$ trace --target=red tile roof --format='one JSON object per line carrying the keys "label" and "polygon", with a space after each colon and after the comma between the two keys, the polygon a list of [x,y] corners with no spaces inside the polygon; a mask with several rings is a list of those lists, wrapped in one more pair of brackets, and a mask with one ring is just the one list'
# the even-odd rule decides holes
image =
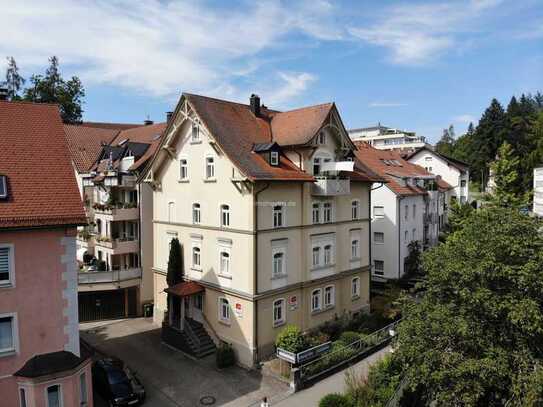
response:
{"label": "red tile roof", "polygon": [[70,161],[64,130],[57,105],[0,101],[0,174],[7,176],[8,198],[0,201],[0,228],[49,226],[86,224],[86,219],[73,168]]}
{"label": "red tile roof", "polygon": [[204,291],[205,290],[203,286],[193,281],[185,281],[172,286],[165,289],[164,292],[181,297],[193,295]]}
{"label": "red tile roof", "polygon": [[413,164],[403,159],[398,151],[375,149],[367,143],[363,141],[356,141],[355,144],[358,149],[355,153],[357,158],[366,166],[382,177],[387,180],[387,186],[394,192],[399,195],[405,196],[410,195],[423,195],[427,193],[425,189],[416,186],[408,185],[403,185],[399,183],[397,178],[408,177],[408,178],[435,177],[430,173],[420,166]]}
{"label": "red tile roof", "polygon": [[95,122],[83,122],[82,125],[86,127],[89,127],[102,129],[119,130],[117,131],[139,127],[144,125],[142,124],[137,124],[117,123]]}
{"label": "red tile roof", "polygon": [[101,151],[103,145],[110,143],[119,132],[119,130],[84,126],[86,125],[64,125],[69,151],[72,159],[79,173],[87,172],[95,162]]}

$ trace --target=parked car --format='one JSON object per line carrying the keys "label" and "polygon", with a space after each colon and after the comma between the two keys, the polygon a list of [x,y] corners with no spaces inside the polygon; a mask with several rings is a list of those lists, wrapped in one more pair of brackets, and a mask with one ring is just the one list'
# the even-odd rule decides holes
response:
{"label": "parked car", "polygon": [[134,373],[124,366],[122,361],[114,359],[102,359],[95,362],[92,367],[93,386],[95,390],[111,407],[124,406],[132,406],[141,404],[145,398],[145,391],[143,386]]}

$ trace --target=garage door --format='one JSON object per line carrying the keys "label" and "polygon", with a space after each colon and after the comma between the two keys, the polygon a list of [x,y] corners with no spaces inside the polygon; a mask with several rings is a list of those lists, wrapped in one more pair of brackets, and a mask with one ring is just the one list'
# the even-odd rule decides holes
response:
{"label": "garage door", "polygon": [[96,292],[81,292],[78,294],[79,306],[79,321],[84,322],[110,319],[123,318],[127,316],[132,317],[136,316],[137,312],[137,297],[135,288],[129,288],[127,295],[127,301],[125,301],[125,290],[100,291]]}

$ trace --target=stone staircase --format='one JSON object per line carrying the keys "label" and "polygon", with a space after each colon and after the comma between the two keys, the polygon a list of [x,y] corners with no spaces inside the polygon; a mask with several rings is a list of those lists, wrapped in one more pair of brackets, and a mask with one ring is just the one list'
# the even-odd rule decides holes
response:
{"label": "stone staircase", "polygon": [[216,347],[213,341],[205,329],[202,324],[192,319],[186,318],[185,321],[185,337],[187,345],[190,347],[191,352],[196,358],[201,358],[214,353],[216,351]]}

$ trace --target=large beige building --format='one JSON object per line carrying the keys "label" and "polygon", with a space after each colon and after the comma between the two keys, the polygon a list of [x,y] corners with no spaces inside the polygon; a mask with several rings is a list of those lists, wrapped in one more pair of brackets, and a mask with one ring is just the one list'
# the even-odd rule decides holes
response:
{"label": "large beige building", "polygon": [[[247,105],[184,93],[166,130],[158,152],[148,166],[143,180],[153,187],[155,321],[160,324],[167,308],[166,288],[170,294],[171,308],[164,326],[177,335],[171,342],[188,343],[193,349],[199,335],[194,335],[194,330],[205,331],[216,343],[227,342],[233,346],[241,364],[248,366],[272,352],[275,337],[286,324],[296,324],[305,331],[337,316],[369,310],[370,252],[370,184],[381,179],[361,169],[352,152],[357,149],[348,136],[335,105],[331,103],[283,112],[268,110],[254,94]],[[178,238],[182,247],[185,282],[167,288],[166,276],[170,240]]]}

